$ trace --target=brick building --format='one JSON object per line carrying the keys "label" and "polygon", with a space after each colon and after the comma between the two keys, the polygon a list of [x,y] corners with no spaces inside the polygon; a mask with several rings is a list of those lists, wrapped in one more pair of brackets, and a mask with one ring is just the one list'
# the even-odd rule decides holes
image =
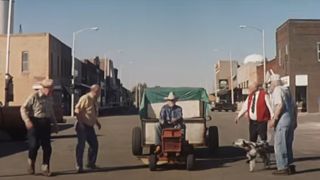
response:
{"label": "brick building", "polygon": [[[70,84],[71,64],[71,49],[66,45],[49,33],[37,33],[33,34],[14,34],[11,36],[10,53],[10,67],[9,72],[13,79],[13,95],[14,93],[13,101],[9,103],[12,106],[17,106],[21,105],[33,90],[32,87],[44,79],[49,77],[55,80],[54,88],[55,106],[57,113],[61,119],[62,117],[62,112],[61,108],[63,103],[63,94],[67,94],[66,90]],[[6,35],[0,35],[0,86],[2,89],[0,91],[0,101],[4,101],[5,91],[4,91],[4,86],[6,50]]]}
{"label": "brick building", "polygon": [[232,87],[233,85],[233,88],[237,87],[237,83],[236,83],[235,79],[237,72],[238,62],[236,61],[232,61],[232,71],[233,77],[231,77],[231,72],[230,61],[228,60],[219,60],[217,64],[215,64],[215,91],[218,95],[227,91],[230,90],[231,81],[233,82]]}
{"label": "brick building", "polygon": [[[13,100],[8,104],[11,106],[20,106],[31,93],[39,86],[39,82],[46,78],[52,78],[54,81],[54,96],[56,113],[62,121],[62,115],[69,115],[71,111],[71,65],[72,61],[71,54],[71,48],[49,33],[35,33],[33,34],[14,34],[11,36],[10,57],[10,68],[9,72],[13,79]],[[100,84],[102,88],[102,95],[99,104],[103,107],[114,104],[121,105],[128,97],[128,91],[123,87],[119,78],[117,69],[113,67],[112,60],[106,60],[96,57],[91,60],[83,60],[75,59],[75,102],[77,102],[80,96],[88,92],[91,84]],[[0,101],[4,102],[5,90],[4,92],[5,74],[6,44],[6,35],[0,35],[0,88]]]}
{"label": "brick building", "polygon": [[320,20],[306,19],[290,19],[277,28],[276,35],[276,44],[277,52],[275,60],[270,62],[274,72],[280,74],[283,80],[285,80],[290,88],[297,102],[302,102],[305,106],[307,112],[319,112],[320,110],[320,59]]}

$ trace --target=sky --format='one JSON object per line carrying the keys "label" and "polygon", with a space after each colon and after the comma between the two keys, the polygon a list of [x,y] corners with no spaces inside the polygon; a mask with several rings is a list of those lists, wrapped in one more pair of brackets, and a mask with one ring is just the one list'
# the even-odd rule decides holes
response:
{"label": "sky", "polygon": [[77,57],[81,59],[98,56],[111,58],[114,62],[115,66],[120,70],[119,75],[125,87],[130,88],[138,82],[145,82],[148,86],[203,87],[212,92],[214,79],[214,65],[219,59],[229,59],[229,51],[232,51],[232,58],[240,62],[248,55],[256,53],[262,55],[262,42],[261,33],[252,29],[240,29],[239,25],[246,25],[255,26],[265,30],[266,58],[271,59],[276,55],[275,44],[275,34],[276,28],[289,19],[320,19],[319,7],[320,1],[314,0],[15,0],[14,19],[14,31],[18,32],[20,23],[24,33],[49,32],[71,47],[72,43],[72,33],[80,29],[97,26],[100,30],[83,32],[77,35],[75,52]]}

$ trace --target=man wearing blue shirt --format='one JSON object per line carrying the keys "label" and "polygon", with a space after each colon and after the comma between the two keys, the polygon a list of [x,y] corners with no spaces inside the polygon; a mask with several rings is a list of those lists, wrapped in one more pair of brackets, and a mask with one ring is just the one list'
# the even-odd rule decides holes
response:
{"label": "man wearing blue shirt", "polygon": [[165,99],[167,102],[167,104],[163,106],[161,110],[160,115],[159,123],[156,124],[155,129],[156,134],[155,137],[156,153],[160,152],[161,138],[161,134],[163,129],[166,128],[173,128],[182,129],[184,135],[184,128],[183,119],[182,108],[176,104],[177,99],[172,91],[169,94]]}

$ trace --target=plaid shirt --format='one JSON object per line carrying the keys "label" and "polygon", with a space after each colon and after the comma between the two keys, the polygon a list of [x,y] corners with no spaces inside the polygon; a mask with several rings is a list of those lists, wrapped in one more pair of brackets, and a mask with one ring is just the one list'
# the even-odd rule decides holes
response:
{"label": "plaid shirt", "polygon": [[160,121],[159,119],[160,124],[165,125],[170,125],[174,123],[175,122],[179,123],[181,122],[183,118],[182,109],[181,107],[176,105],[172,107],[171,107],[168,105],[164,105],[161,110],[160,115]]}

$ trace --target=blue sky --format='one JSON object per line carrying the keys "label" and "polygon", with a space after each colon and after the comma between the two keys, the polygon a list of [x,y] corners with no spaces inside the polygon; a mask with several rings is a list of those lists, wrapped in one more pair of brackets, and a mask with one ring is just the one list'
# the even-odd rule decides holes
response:
{"label": "blue sky", "polygon": [[269,59],[275,57],[275,29],[289,18],[303,19],[307,18],[320,19],[319,7],[320,1],[314,0],[176,0],[15,0],[15,33],[21,23],[25,33],[34,32],[50,32],[71,47],[72,37],[72,32],[87,27],[98,26],[101,30],[94,32],[84,32],[77,36],[76,56],[80,58],[87,58],[97,56],[106,56],[112,58],[115,64],[121,71],[120,76],[125,86],[131,88],[136,82],[145,82],[150,86],[158,85],[163,86],[200,86],[211,89],[214,80],[213,65],[219,59],[228,59],[228,51],[231,50],[235,60],[242,61],[249,54],[262,52],[261,41],[261,34],[257,31],[246,29],[240,29],[239,25],[244,24],[256,26],[265,29],[266,41],[266,54]]}

